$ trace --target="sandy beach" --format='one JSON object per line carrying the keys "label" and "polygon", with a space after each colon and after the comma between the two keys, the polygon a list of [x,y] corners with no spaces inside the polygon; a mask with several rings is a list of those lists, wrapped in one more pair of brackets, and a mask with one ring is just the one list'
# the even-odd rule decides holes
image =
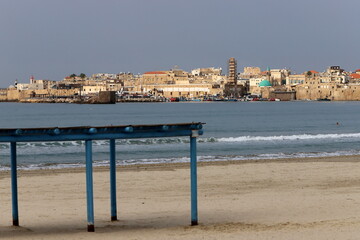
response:
{"label": "sandy beach", "polygon": [[19,209],[20,227],[12,227],[11,208],[10,180],[8,172],[0,172],[0,239],[7,239],[231,239],[358,239],[360,235],[360,156],[250,161],[200,163],[198,171],[199,226],[190,227],[190,184],[188,164],[172,164],[119,167],[117,172],[118,210],[119,221],[110,222],[109,174],[106,168],[95,168],[94,175],[95,218],[96,233],[86,232],[86,201],[84,169],[75,169],[19,171]]}

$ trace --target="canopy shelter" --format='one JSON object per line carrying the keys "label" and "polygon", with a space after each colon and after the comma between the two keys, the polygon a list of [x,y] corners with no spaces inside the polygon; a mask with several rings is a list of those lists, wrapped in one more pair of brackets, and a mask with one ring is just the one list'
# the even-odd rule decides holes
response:
{"label": "canopy shelter", "polygon": [[192,123],[166,124],[159,125],[139,125],[111,126],[93,127],[89,126],[73,127],[37,128],[5,129],[0,129],[0,142],[10,142],[10,147],[12,202],[12,214],[14,226],[19,226],[18,201],[17,172],[17,159],[16,148],[17,142],[21,142],[72,141],[81,140],[85,141],[86,177],[87,207],[87,213],[88,231],[92,233],[95,229],[94,224],[93,182],[92,140],[110,140],[110,157],[110,183],[111,221],[117,220],[116,185],[116,152],[115,139],[149,138],[174,137],[182,136],[186,136],[190,137],[190,166],[191,188],[191,225],[198,225],[197,196],[197,161],[196,138],[203,134],[202,128],[203,122]]}

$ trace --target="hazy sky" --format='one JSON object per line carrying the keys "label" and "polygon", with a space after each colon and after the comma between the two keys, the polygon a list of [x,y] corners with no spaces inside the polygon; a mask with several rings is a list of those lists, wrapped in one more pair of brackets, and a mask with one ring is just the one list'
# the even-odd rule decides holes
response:
{"label": "hazy sky", "polygon": [[155,70],[168,70],[177,65],[182,69],[189,71],[194,68],[203,67],[222,67],[226,74],[226,64],[229,57],[236,57],[239,71],[246,66],[258,66],[264,69],[268,66],[272,68],[291,68],[295,73],[313,69],[321,72],[331,65],[339,65],[346,70],[351,71],[360,68],[360,0],[176,0],[0,0],[0,87],[6,87],[17,79],[21,82],[28,82],[29,76],[34,75],[36,79],[60,80],[69,74],[83,72],[88,75],[101,72],[117,73],[126,71],[137,73]]}

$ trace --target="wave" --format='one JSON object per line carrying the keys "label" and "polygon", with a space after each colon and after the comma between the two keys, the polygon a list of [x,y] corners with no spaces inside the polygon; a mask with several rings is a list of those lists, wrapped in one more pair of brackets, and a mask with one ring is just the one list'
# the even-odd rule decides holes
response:
{"label": "wave", "polygon": [[[213,137],[202,137],[198,138],[198,143],[207,143],[230,142],[237,143],[235,142],[240,142],[247,143],[245,142],[266,141],[287,141],[310,140],[323,140],[335,139],[333,140],[342,139],[360,139],[360,133],[340,133],[338,134],[306,134],[270,136],[250,136],[228,137],[219,137],[221,138]],[[40,148],[38,149],[50,148],[52,149],[57,148],[61,152],[68,152],[64,149],[70,147],[69,151],[72,152],[71,147],[77,147],[77,152],[79,147],[85,147],[85,141],[63,141],[61,142],[33,142],[17,143],[17,148],[22,149],[27,149]],[[175,137],[173,138],[160,138],[138,139],[126,139],[116,140],[116,145],[152,145],[175,144],[187,144],[190,142],[188,137]],[[104,146],[109,146],[109,140],[93,140],[93,147]],[[7,149],[11,148],[9,143],[0,143],[0,150]]]}
{"label": "wave", "polygon": [[311,140],[332,139],[339,139],[356,138],[360,138],[360,133],[343,133],[341,134],[305,134],[291,135],[269,136],[243,136],[237,137],[219,138],[218,141],[221,142],[241,142],[260,141],[288,141],[307,140]]}
{"label": "wave", "polygon": [[[289,153],[260,154],[256,155],[229,155],[207,156],[198,156],[198,162],[230,161],[257,160],[271,159],[298,158],[309,158],[328,157],[345,156],[349,156],[360,155],[360,151],[354,150],[348,151],[324,152],[313,152],[307,153],[303,152],[287,154]],[[171,158],[158,158],[140,159],[136,159],[118,160],[116,165],[127,165],[150,164],[177,163],[184,163],[190,161],[189,157],[175,157]],[[19,170],[28,170],[51,169],[78,168],[85,167],[84,163],[77,162],[75,163],[50,163],[28,164],[19,164],[18,167]],[[102,160],[100,161],[94,161],[94,166],[109,166],[109,160]],[[9,164],[0,164],[0,171],[9,171],[10,167]]]}
{"label": "wave", "polygon": [[[178,138],[158,138],[140,139],[136,139],[116,140],[116,145],[148,145],[171,144],[187,144],[190,142],[188,137],[180,137]],[[85,141],[63,141],[61,142],[39,142],[17,143],[17,148],[21,149],[30,148],[46,148],[50,147],[65,148],[76,146],[76,147],[81,146],[79,147],[85,146]],[[93,140],[93,146],[109,146],[109,141],[107,140]],[[210,142],[217,142],[217,138],[211,137],[209,138],[199,138],[198,141],[199,143]],[[0,143],[0,149],[10,149],[10,144],[8,143]]]}

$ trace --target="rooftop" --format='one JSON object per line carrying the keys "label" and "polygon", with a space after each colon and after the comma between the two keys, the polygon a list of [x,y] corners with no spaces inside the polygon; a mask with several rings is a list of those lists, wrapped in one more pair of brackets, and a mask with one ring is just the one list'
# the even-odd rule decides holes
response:
{"label": "rooftop", "polygon": [[164,71],[151,71],[150,72],[146,72],[143,74],[168,74]]}
{"label": "rooftop", "polygon": [[360,74],[352,73],[354,74],[350,74],[350,77],[353,79],[360,79]]}

